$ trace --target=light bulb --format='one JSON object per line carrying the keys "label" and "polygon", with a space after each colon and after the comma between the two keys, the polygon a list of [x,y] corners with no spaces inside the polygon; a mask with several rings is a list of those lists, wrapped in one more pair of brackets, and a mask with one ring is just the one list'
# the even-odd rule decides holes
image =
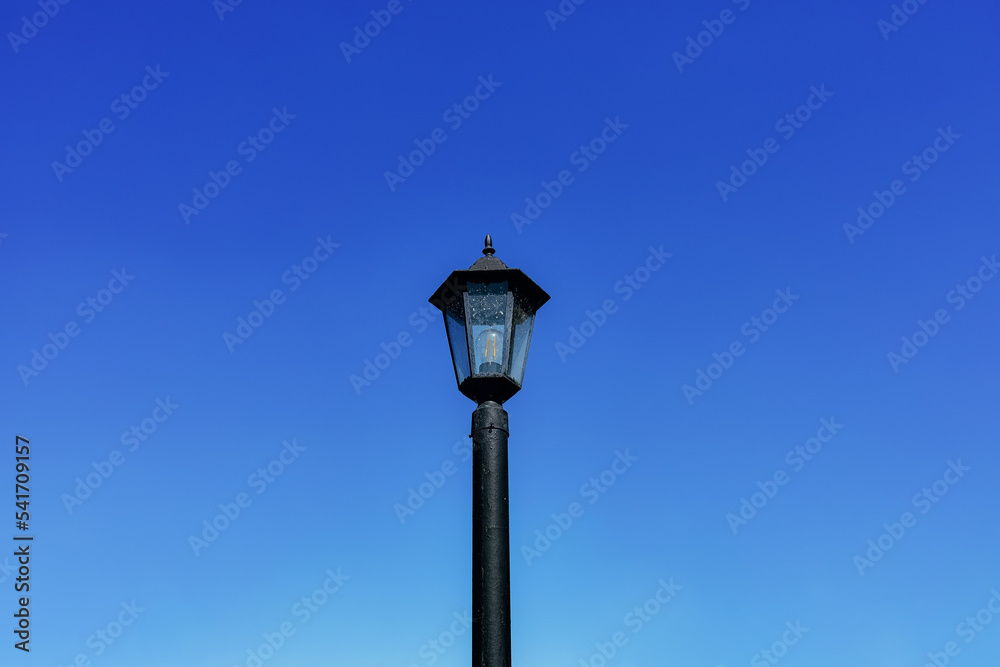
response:
{"label": "light bulb", "polygon": [[502,357],[504,346],[504,340],[503,333],[496,329],[491,328],[483,331],[476,337],[475,344],[476,365],[479,373],[502,373]]}

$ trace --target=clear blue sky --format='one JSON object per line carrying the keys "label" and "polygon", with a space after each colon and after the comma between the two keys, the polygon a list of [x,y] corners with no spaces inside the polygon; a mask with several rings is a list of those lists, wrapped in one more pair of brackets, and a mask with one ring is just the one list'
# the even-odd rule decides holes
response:
{"label": "clear blue sky", "polygon": [[[957,665],[988,665],[1000,651],[1000,543],[997,532],[998,267],[998,8],[991,2],[870,3],[658,2],[369,3],[71,2],[16,0],[3,8],[0,234],[2,438],[3,541],[14,535],[14,435],[31,439],[31,655],[16,651],[7,625],[2,664],[219,667],[420,666],[468,665],[471,644],[462,619],[471,607],[469,421],[474,405],[456,390],[442,322],[425,301],[452,270],[470,266],[490,232],[499,258],[525,271],[552,296],[537,318],[522,392],[509,401],[513,659],[520,666],[764,665],[923,665],[935,654]],[[16,604],[13,575],[0,570],[0,608],[9,622]]]}

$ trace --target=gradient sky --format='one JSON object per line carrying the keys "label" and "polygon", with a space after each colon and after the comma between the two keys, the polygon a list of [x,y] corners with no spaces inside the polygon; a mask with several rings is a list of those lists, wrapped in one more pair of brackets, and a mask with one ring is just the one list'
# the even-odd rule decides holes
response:
{"label": "gradient sky", "polygon": [[[552,296],[537,317],[523,390],[509,401],[513,659],[518,666],[687,666],[826,665],[919,666],[950,649],[949,665],[992,665],[1000,651],[1000,622],[987,607],[999,589],[997,387],[1000,280],[989,280],[999,249],[998,7],[990,2],[759,2],[437,2],[69,2],[16,0],[3,9],[0,229],[3,485],[12,506],[15,434],[31,440],[31,654],[16,651],[7,625],[0,665],[252,667],[267,634],[280,648],[262,653],[266,667],[448,667],[468,664],[472,645],[461,619],[471,609],[469,421],[474,405],[456,390],[442,322],[426,300],[451,271],[474,263],[489,232],[500,260],[522,269]],[[0,558],[0,608],[9,625],[16,602],[9,562]],[[10,505],[0,541],[17,534]]]}

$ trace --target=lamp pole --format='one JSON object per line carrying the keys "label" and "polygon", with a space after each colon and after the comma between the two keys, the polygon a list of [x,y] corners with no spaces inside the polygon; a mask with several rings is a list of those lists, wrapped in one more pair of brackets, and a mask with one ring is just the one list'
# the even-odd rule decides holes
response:
{"label": "lamp pole", "polygon": [[510,667],[511,660],[509,521],[508,484],[508,414],[500,404],[493,401],[484,401],[472,414],[473,466],[473,587],[472,667]]}
{"label": "lamp pole", "polygon": [[472,415],[471,437],[473,441],[473,576],[472,667],[511,667],[510,572],[508,480],[508,414],[501,405],[520,390],[536,311],[549,299],[549,295],[520,270],[509,267],[494,256],[491,237],[487,234],[482,256],[467,270],[454,271],[428,301],[442,311],[459,391],[478,405]]}

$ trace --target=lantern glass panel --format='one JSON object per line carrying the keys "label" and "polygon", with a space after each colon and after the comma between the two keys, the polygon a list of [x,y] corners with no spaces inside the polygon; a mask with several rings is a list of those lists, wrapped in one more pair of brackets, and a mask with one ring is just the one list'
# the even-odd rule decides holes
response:
{"label": "lantern glass panel", "polygon": [[471,355],[473,374],[503,374],[507,347],[506,315],[507,305],[507,281],[492,283],[468,283],[468,291],[466,295],[467,318],[469,329],[469,341],[472,346]]}
{"label": "lantern glass panel", "polygon": [[445,311],[444,316],[450,349],[452,353],[457,382],[461,384],[470,374],[468,343],[465,325],[464,303],[460,297],[450,302]]}
{"label": "lantern glass panel", "polygon": [[534,313],[526,310],[521,300],[515,297],[512,316],[513,346],[511,358],[510,375],[515,382],[522,384],[529,344],[533,325]]}

